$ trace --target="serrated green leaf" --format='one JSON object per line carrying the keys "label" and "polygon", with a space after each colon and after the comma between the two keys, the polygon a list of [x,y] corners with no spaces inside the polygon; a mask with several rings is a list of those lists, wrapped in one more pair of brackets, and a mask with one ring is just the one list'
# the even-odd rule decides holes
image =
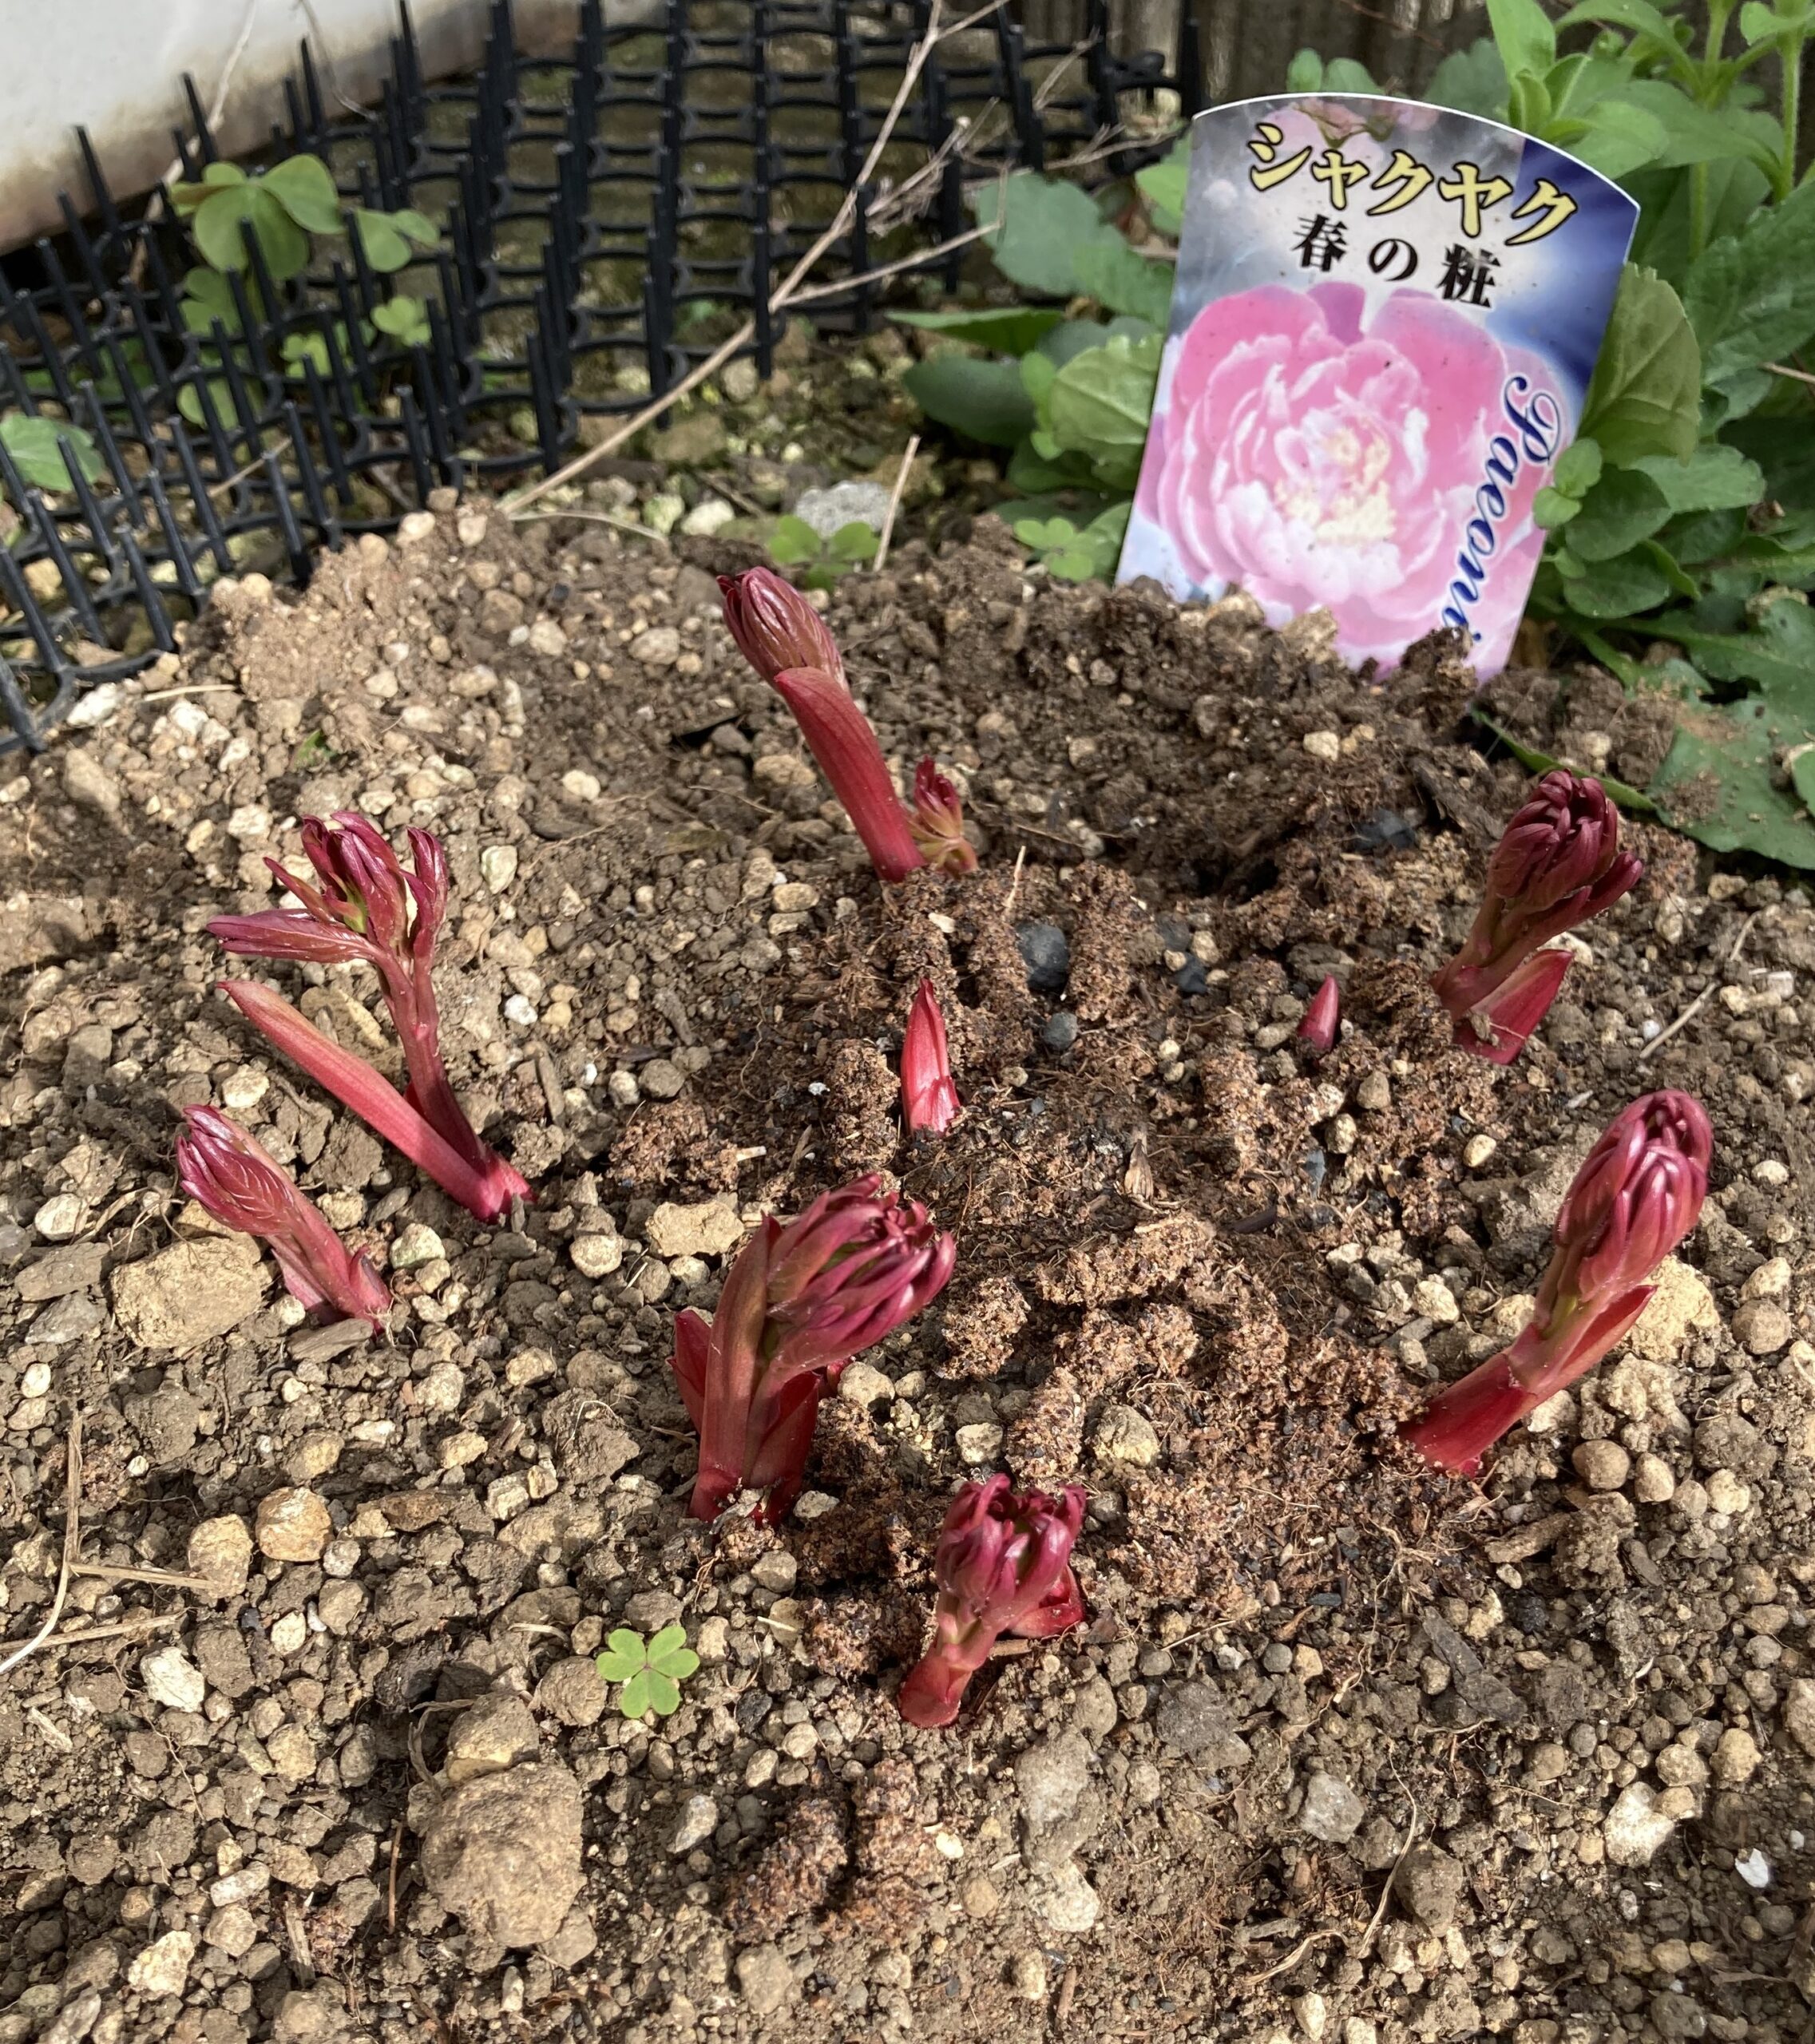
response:
{"label": "serrated green leaf", "polygon": [[986,445],[1013,447],[1026,435],[1035,422],[1035,409],[1023,383],[1021,364],[1037,358],[1024,355],[1020,362],[985,360],[949,351],[937,354],[908,370],[902,378],[903,386],[929,418]]}
{"label": "serrated green leaf", "polygon": [[1803,869],[1815,869],[1815,828],[1801,782],[1787,790],[1777,784],[1777,755],[1783,747],[1809,739],[1806,726],[1797,737],[1784,715],[1758,697],[1749,697],[1725,707],[1704,703],[1682,708],[1672,747],[1650,784],[1668,822],[1717,851],[1746,850]]}
{"label": "serrated green leaf", "polygon": [[1164,159],[1136,172],[1135,184],[1147,201],[1154,226],[1162,233],[1175,238],[1180,228],[1188,180],[1190,141],[1188,134],[1180,137]]}
{"label": "serrated green leaf", "polygon": [[1664,495],[1673,513],[1748,509],[1763,497],[1765,481],[1762,469],[1734,447],[1712,442],[1699,446],[1686,461],[1669,456],[1646,458],[1632,465],[1633,472],[1647,476]]}
{"label": "serrated green leaf", "polygon": [[278,200],[297,226],[309,232],[337,233],[342,230],[340,202],[331,172],[319,157],[302,153],[283,160],[264,172],[260,182],[264,190]]}
{"label": "serrated green leaf", "polygon": [[973,203],[979,224],[993,230],[985,238],[997,269],[1013,283],[1052,297],[1069,298],[1080,290],[1074,261],[1077,250],[1099,240],[1120,240],[1115,229],[1104,220],[1093,199],[1077,185],[1028,170],[981,187]]}
{"label": "serrated green leaf", "polygon": [[785,514],[777,521],[768,541],[768,550],[772,560],[783,565],[791,565],[817,558],[822,549],[821,536],[813,527],[794,514]]}
{"label": "serrated green leaf", "polygon": [[1139,343],[1119,335],[1101,347],[1081,353],[1056,374],[1043,407],[1053,438],[1064,448],[1089,458],[1098,477],[1112,486],[1133,489],[1149,426],[1161,350],[1158,335]]}
{"label": "serrated green leaf", "polygon": [[1571,524],[1568,546],[1577,558],[1589,563],[1609,561],[1660,529],[1670,516],[1670,504],[1659,486],[1637,468],[1609,469],[1583,499],[1580,513]]}
{"label": "serrated green leaf", "polygon": [[879,545],[879,535],[874,529],[862,521],[851,521],[837,529],[831,536],[828,548],[834,559],[853,563],[866,561],[874,558]]}
{"label": "serrated green leaf", "polygon": [[1672,622],[1669,635],[1682,644],[1703,670],[1718,679],[1746,684],[1786,712],[1815,720],[1815,693],[1812,693],[1810,678],[1815,672],[1815,617],[1807,603],[1786,597],[1765,607],[1751,629],[1741,632],[1715,632]]}
{"label": "serrated green leaf", "polygon": [[1425,90],[1424,97],[1433,104],[1504,121],[1508,110],[1508,81],[1504,64],[1492,38],[1479,38],[1468,50],[1452,52],[1440,62]]}
{"label": "serrated green leaf", "polygon": [[1762,210],[1734,237],[1710,247],[1690,269],[1682,300],[1700,347],[1703,376],[1709,385],[1726,390],[1734,416],[1754,407],[1770,386],[1762,365],[1783,359],[1815,335],[1815,187],[1805,185],[1780,205]]}
{"label": "serrated green leaf", "polygon": [[1556,60],[1555,30],[1536,0],[1488,0],[1488,13],[1495,42],[1509,78],[1522,73],[1541,74],[1548,71]]}
{"label": "serrated green leaf", "polygon": [[1568,580],[1568,601],[1571,608],[1592,620],[1607,620],[1627,618],[1657,608],[1668,599],[1673,591],[1670,578],[1658,564],[1636,551],[1592,564],[1583,564],[1586,572]]}
{"label": "serrated green leaf", "polygon": [[1725,557],[1745,541],[1747,528],[1745,513],[1737,509],[1691,513],[1674,519],[1660,536],[1678,560],[1687,563],[1705,563]]}
{"label": "serrated green leaf", "polygon": [[641,1667],[624,1682],[619,1699],[619,1709],[624,1717],[633,1719],[642,1717],[651,1707],[652,1683],[657,1679],[647,1667]]}
{"label": "serrated green leaf", "polygon": [[1694,451],[1701,434],[1701,363],[1696,337],[1675,291],[1654,272],[1629,264],[1624,269],[1587,402],[1581,434],[1598,442],[1608,461],[1628,463],[1658,453],[1686,458]]}
{"label": "serrated green leaf", "polygon": [[1075,252],[1074,266],[1080,290],[1112,311],[1136,318],[1155,327],[1163,328],[1168,319],[1174,280],[1174,267],[1171,262],[1143,257],[1120,238],[1088,244]]}
{"label": "serrated green leaf", "polygon": [[1553,466],[1551,481],[1555,490],[1579,498],[1600,480],[1604,465],[1603,453],[1599,443],[1591,438],[1579,436],[1558,458]]}
{"label": "serrated green leaf", "polygon": [[981,307],[940,312],[892,312],[888,316],[898,323],[937,334],[996,352],[1016,356],[1024,355],[1065,316],[1060,308],[1024,306]]}

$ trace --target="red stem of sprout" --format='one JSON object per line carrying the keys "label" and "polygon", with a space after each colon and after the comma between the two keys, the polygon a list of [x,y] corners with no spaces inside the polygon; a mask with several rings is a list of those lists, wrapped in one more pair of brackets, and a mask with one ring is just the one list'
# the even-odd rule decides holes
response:
{"label": "red stem of sprout", "polygon": [[935,1556],[936,1595],[933,1642],[900,1687],[897,1705],[909,1723],[929,1729],[950,1725],[958,1714],[968,1681],[1004,1634],[1035,1638],[1051,1637],[1082,1621],[1084,1609],[1069,1559],[1083,1519],[1087,1494],[1074,1485],[1055,1499],[1035,1490],[1015,1496],[1005,1475],[964,1485],[948,1511]]}
{"label": "red stem of sprout", "polygon": [[1532,1410],[1595,1367],[1630,1329],[1652,1296],[1651,1277],[1697,1222],[1706,1194],[1713,1138],[1706,1115],[1693,1097],[1663,1091],[1641,1097],[1614,1118],[1577,1173],[1559,1210],[1553,1234],[1555,1246],[1530,1321],[1510,1346],[1444,1390],[1402,1432],[1426,1459],[1455,1474],[1473,1475],[1485,1450]]}
{"label": "red stem of sprout", "polygon": [[956,1257],[952,1238],[936,1233],[923,1206],[882,1191],[874,1175],[819,1198],[788,1225],[766,1217],[735,1259],[710,1324],[690,1309],[676,1315],[673,1372],[701,1443],[690,1515],[714,1519],[742,1489],[765,1493],[757,1516],[772,1523],[784,1515],[800,1488],[821,1400],[852,1358],[918,1312],[944,1289]]}
{"label": "red stem of sprout", "polygon": [[319,818],[305,818],[301,835],[317,883],[307,883],[271,858],[265,863],[302,906],[214,919],[208,927],[232,956],[333,965],[363,961],[374,970],[405,1056],[407,1103],[466,1163],[486,1204],[472,1210],[492,1220],[509,1210],[513,1198],[529,1198],[528,1183],[474,1131],[454,1092],[438,1045],[438,1012],[432,975],[434,948],[450,893],[445,850],[434,834],[415,828],[408,831],[414,869],[405,869],[382,834],[356,813],[339,813],[331,826]]}
{"label": "red stem of sprout", "polygon": [[1455,1020],[1456,1044],[1496,1063],[1509,1063],[1536,1026],[1561,984],[1568,962],[1531,965],[1541,948],[1611,905],[1634,886],[1645,869],[1640,859],[1619,850],[1618,812],[1599,782],[1559,768],[1538,780],[1530,799],[1514,814],[1490,860],[1483,900],[1467,941],[1431,983]]}
{"label": "red stem of sprout", "polygon": [[256,1140],[212,1107],[197,1105],[184,1109],[186,1126],[176,1141],[178,1177],[184,1191],[223,1226],[264,1239],[275,1254],[290,1293],[317,1317],[362,1318],[376,1329],[383,1327],[391,1303],[389,1292],[366,1253],[350,1254],[321,1212]]}

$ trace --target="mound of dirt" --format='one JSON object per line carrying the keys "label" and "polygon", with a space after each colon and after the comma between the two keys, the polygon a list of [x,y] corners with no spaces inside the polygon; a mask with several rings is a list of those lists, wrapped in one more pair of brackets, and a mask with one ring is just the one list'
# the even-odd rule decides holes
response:
{"label": "mound of dirt", "polygon": [[[778,699],[743,667],[718,619],[713,543],[666,547],[450,501],[323,563],[307,592],[229,584],[181,651],[0,792],[0,867],[9,877],[0,1117],[1,1659],[41,1630],[57,1596],[70,1423],[82,1415],[79,1562],[52,1636],[0,1683],[0,1812],[13,1903],[0,1938],[0,2041],[454,2038],[1208,2038],[1788,2040],[1806,2026],[1815,1828],[1809,1094],[1815,1087],[1815,913],[1805,891],[1698,869],[1684,841],[1629,825],[1648,874],[1587,940],[1538,1042],[1505,1072],[1457,1052],[1425,982],[1468,926],[1488,849],[1524,782],[1471,742],[1466,669],[1437,640],[1385,682],[1343,670],[1316,619],[1273,633],[1242,598],[1182,612],[1151,592],[1052,587],[995,530],[845,580],[830,606],[854,686],[899,769],[930,751],[965,782],[983,869],[882,890]],[[346,809],[442,836],[456,895],[438,976],[450,1068],[474,1119],[537,1188],[517,1227],[479,1226],[264,1048],[218,995],[210,916],[267,905],[303,816]],[[666,1363],[675,1309],[707,1309],[746,1228],[871,1169],[929,1202],[960,1244],[949,1293],[851,1369],[822,1419],[805,1496],[779,1530],[684,1519],[695,1446]],[[1439,1480],[1396,1445],[1397,1422],[1520,1325],[1570,1171],[1619,1106],[1663,1083],[1700,1094],[1718,1143],[1707,1216],[1625,1352],[1499,1451],[1480,1486]],[[1091,1492],[1078,1558],[1088,1626],[990,1663],[949,1733],[911,1730],[891,1699],[922,1641],[934,1532],[955,1484],[990,1469]],[[172,1184],[177,1110],[208,1099],[244,1120],[389,1274],[399,1305],[385,1341],[315,1325]],[[944,1140],[902,1142],[893,1066],[920,979],[943,1003],[965,1113]],[[703,1662],[672,1716],[628,1721],[591,1663],[611,1630],[680,1622]],[[367,975],[275,968],[318,1027],[399,1072]],[[1294,1028],[1326,974],[1344,982],[1345,1034],[1318,1063]]]}

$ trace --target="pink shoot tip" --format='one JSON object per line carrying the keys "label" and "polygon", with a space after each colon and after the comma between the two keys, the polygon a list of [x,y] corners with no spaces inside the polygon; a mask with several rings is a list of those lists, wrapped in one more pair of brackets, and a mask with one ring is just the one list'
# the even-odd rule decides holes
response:
{"label": "pink shoot tip", "polygon": [[[1508,994],[1509,1006],[1496,1012],[1495,999],[1540,949],[1613,905],[1632,888],[1644,870],[1642,861],[1619,849],[1618,811],[1599,782],[1559,768],[1544,775],[1511,820],[1490,860],[1483,901],[1467,940],[1454,958],[1433,977],[1433,985],[1455,1020],[1457,1044],[1496,1062],[1509,1063],[1542,1016],[1548,1000],[1532,1012],[1540,989],[1554,972],[1553,998],[1562,973],[1555,965],[1539,968]],[[1485,1032],[1476,1024],[1484,1016],[1491,1025]]]}
{"label": "pink shoot tip", "polygon": [[956,786],[931,758],[922,759],[916,771],[911,830],[916,842],[930,867],[958,876],[975,870],[978,862],[976,850],[964,834],[961,801]]}
{"label": "pink shoot tip", "polygon": [[931,980],[922,980],[912,1004],[902,1050],[901,1076],[904,1121],[909,1131],[943,1135],[955,1119],[961,1105],[949,1065],[945,1025]]}
{"label": "pink shoot tip", "polygon": [[1553,1252],[1530,1321],[1509,1347],[1439,1393],[1419,1417],[1403,1429],[1404,1437],[1429,1461],[1455,1474],[1475,1474],[1485,1450],[1531,1412],[1596,1365],[1629,1331],[1652,1296],[1655,1273],[1696,1225],[1705,1199],[1713,1136],[1706,1112],[1691,1096],[1666,1090],[1643,1096],[1616,1115],[1577,1172],[1559,1209],[1553,1232]]}
{"label": "pink shoot tip", "polygon": [[806,667],[781,671],[772,676],[773,684],[792,711],[814,759],[852,822],[880,877],[886,884],[898,884],[926,862],[894,787],[875,733],[837,671]]}
{"label": "pink shoot tip", "polygon": [[898,1692],[898,1707],[908,1722],[928,1729],[948,1725],[957,1717],[969,1680],[1004,1634],[1032,1638],[1050,1638],[1082,1621],[1084,1608],[1069,1559],[1084,1519],[1087,1493],[1074,1485],[1055,1498],[1036,1491],[1015,1496],[1005,1475],[964,1485],[948,1511],[936,1551],[933,1642]]}
{"label": "pink shoot tip", "polygon": [[1314,1057],[1321,1058],[1330,1054],[1337,1040],[1341,1020],[1341,986],[1335,976],[1326,976],[1306,1011],[1295,1033]]}
{"label": "pink shoot tip", "polygon": [[801,669],[820,670],[842,681],[844,668],[834,640],[809,598],[770,568],[759,566],[738,575],[718,577],[725,621],[743,656],[763,679],[773,683],[782,672]]}
{"label": "pink shoot tip", "polygon": [[255,1139],[212,1107],[194,1105],[184,1110],[186,1126],[176,1141],[178,1177],[185,1193],[224,1226],[264,1239],[272,1250],[291,1295],[317,1317],[365,1319],[375,1329],[383,1327],[391,1303],[388,1290],[366,1253],[350,1254],[320,1211]]}
{"label": "pink shoot tip", "polygon": [[784,1515],[800,1488],[821,1401],[853,1357],[918,1313],[944,1289],[956,1258],[953,1238],[937,1234],[924,1206],[882,1190],[874,1175],[818,1198],[789,1224],[767,1217],[738,1253],[709,1325],[691,1309],[677,1315],[672,1369],[701,1444],[690,1515],[711,1519],[743,1488],[765,1493],[759,1516],[772,1522]]}

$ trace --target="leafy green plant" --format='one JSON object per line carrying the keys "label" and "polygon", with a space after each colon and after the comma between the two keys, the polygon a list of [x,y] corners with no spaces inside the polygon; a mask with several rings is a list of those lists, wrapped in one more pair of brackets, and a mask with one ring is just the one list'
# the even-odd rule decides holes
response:
{"label": "leafy green plant", "polygon": [[596,1657],[596,1666],[604,1681],[622,1684],[618,1706],[627,1718],[638,1718],[652,1709],[659,1716],[669,1716],[680,1705],[680,1683],[693,1674],[699,1666],[699,1656],[686,1645],[685,1628],[677,1622],[664,1628],[646,1642],[640,1634],[627,1627],[614,1630],[608,1636],[606,1649]]}
{"label": "leafy green plant", "polygon": [[[256,173],[227,161],[210,164],[199,180],[172,187],[172,204],[188,226],[201,262],[185,272],[180,310],[186,330],[204,340],[200,355],[204,369],[224,367],[216,328],[235,343],[244,330],[231,277],[239,275],[244,302],[255,317],[267,316],[248,244],[256,242],[271,282],[279,285],[303,273],[315,254],[313,236],[351,236],[373,271],[385,275],[401,271],[439,238],[433,222],[413,208],[384,212],[359,207],[343,211],[331,174],[321,158],[301,153]],[[426,304],[414,296],[398,292],[377,307],[361,338],[382,332],[407,348],[431,339]],[[301,378],[310,362],[325,376],[331,366],[327,343],[319,331],[287,335],[281,351],[287,376]],[[210,378],[208,393],[217,417],[231,424],[235,419],[231,385],[224,375]],[[182,415],[196,426],[205,423],[200,389],[186,383],[178,395]],[[335,323],[335,338],[344,355],[348,336],[343,323]],[[236,349],[242,368],[251,370],[250,356]]]}
{"label": "leafy green plant", "polygon": [[[1579,431],[1534,509],[1551,536],[1530,607],[1559,648],[1574,643],[1611,667],[1627,686],[1678,701],[1678,735],[1651,790],[1664,816],[1711,846],[1750,849],[1815,869],[1815,828],[1805,799],[1815,772],[1815,622],[1803,597],[1815,588],[1815,368],[1802,355],[1815,345],[1815,184],[1794,160],[1801,57],[1815,23],[1815,0],[1711,0],[1704,30],[1655,0],[1585,0],[1553,22],[1536,0],[1488,0],[1492,36],[1444,58],[1426,93],[1433,102],[1508,122],[1580,156],[1631,191],[1642,216]],[[1151,236],[1137,247],[1081,189],[1023,172],[981,193],[977,213],[1005,280],[1048,301],[894,315],[943,342],[906,374],[904,386],[929,417],[981,443],[1010,450],[1007,478],[1020,499],[999,507],[1022,542],[1057,576],[1112,575],[1146,433],[1172,274],[1151,236],[1177,234],[1187,174],[1184,144],[1135,179]],[[1286,81],[1298,91],[1379,92],[1363,65],[1301,51]],[[1759,66],[1770,55],[1781,59],[1778,104],[1765,105]]]}
{"label": "leafy green plant", "polygon": [[827,589],[841,576],[875,557],[880,541],[876,530],[858,520],[841,525],[827,539],[801,518],[789,513],[777,520],[768,534],[767,548],[771,559],[779,566],[807,566],[804,584],[810,588]]}
{"label": "leafy green plant", "polygon": [[[1097,306],[1105,317],[1072,316],[1059,306],[1011,305],[891,315],[947,342],[907,371],[902,384],[929,418],[984,444],[1012,450],[1006,476],[1020,497],[998,508],[1016,535],[1053,573],[1069,580],[1112,575],[1145,444],[1175,272],[1170,250],[1155,243],[1139,248],[1104,216],[1096,200],[1075,186],[1023,172],[979,194],[977,208],[997,267],[1008,280],[1033,292]],[[1175,227],[1183,200],[1185,158],[1183,145],[1136,180],[1155,230]]]}
{"label": "leafy green plant", "polygon": [[93,482],[101,479],[105,469],[93,438],[85,430],[59,418],[12,411],[0,417],[0,439],[25,483],[42,489],[61,491],[73,488],[73,481],[58,442],[60,438],[69,442],[84,480]]}

